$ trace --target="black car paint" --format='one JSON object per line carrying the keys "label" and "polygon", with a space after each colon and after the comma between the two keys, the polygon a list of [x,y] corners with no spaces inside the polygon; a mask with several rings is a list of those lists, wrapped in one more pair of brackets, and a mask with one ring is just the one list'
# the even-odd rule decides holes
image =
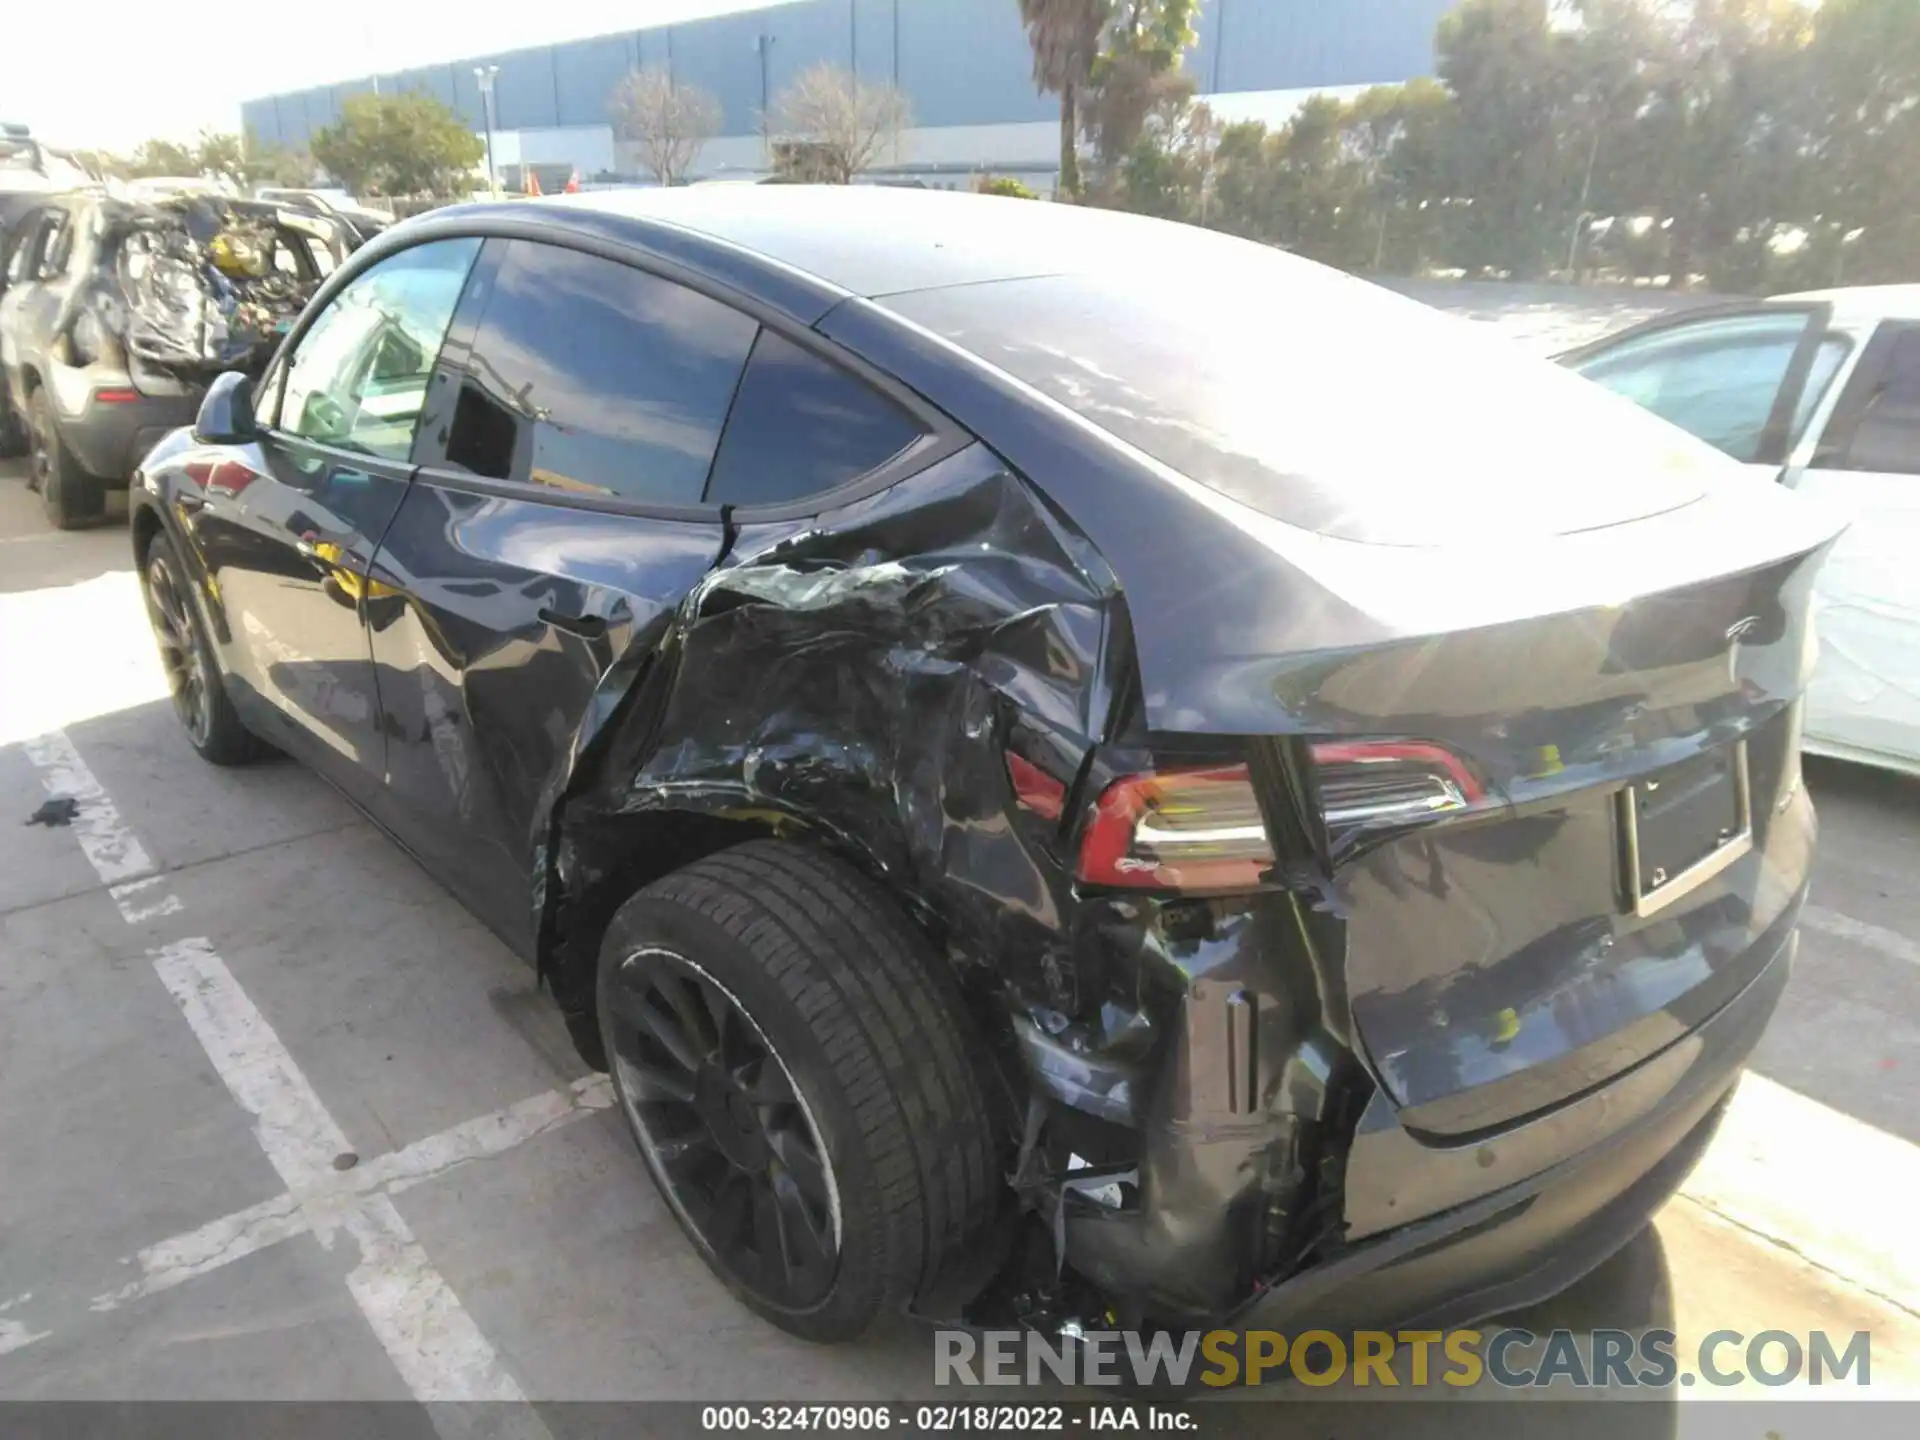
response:
{"label": "black car paint", "polygon": [[[580,209],[518,206],[455,211],[390,231],[329,281],[308,320],[362,267],[412,242],[464,232],[545,240],[640,265],[722,299],[876,379],[927,416],[933,443],[907,461],[813,502],[752,513],[548,497],[464,475],[327,458],[320,482],[279,472],[251,447],[211,449],[180,436],[149,461],[133,513],[136,539],[164,524],[188,556],[238,704],[270,734],[311,757],[543,972],[587,1050],[598,929],[634,885],[702,851],[768,831],[829,847],[887,884],[956,963],[996,1030],[1020,1197],[1048,1218],[1076,1270],[1154,1316],[1219,1316],[1308,1263],[1343,1263],[1342,1204],[1394,1178],[1352,1174],[1362,1108],[1384,1092],[1435,1137],[1487,1133],[1564,1102],[1765,987],[1787,962],[1765,938],[1792,923],[1803,894],[1812,810],[1791,779],[1791,706],[1805,675],[1805,587],[1828,539],[1787,518],[1727,534],[1728,494],[1641,523],[1653,593],[1612,600],[1604,546],[1583,536],[1556,543],[1523,618],[1500,572],[1476,578],[1458,555],[1344,548],[1341,569],[1289,558],[1161,468],[871,301],[687,228]],[[1276,834],[1296,835],[1269,887],[1211,899],[1089,892],[1072,877],[1078,833],[1107,780],[1158,764],[1252,756]],[[1613,913],[1606,797],[1639,774],[1744,736],[1755,753],[1756,852],[1674,912],[1648,922]],[[1315,832],[1304,736],[1385,733],[1440,738],[1480,767],[1503,802],[1496,812],[1333,859]],[[1428,628],[1381,617],[1365,591],[1386,566],[1450,593]],[[292,585],[284,653],[264,666],[243,640],[255,582]],[[1003,756],[1020,754],[1065,788],[1057,820],[1018,803]],[[1538,907],[1467,935],[1476,893],[1514,882],[1538,889]],[[318,568],[300,548],[301,516],[338,546]],[[1429,961],[1397,929],[1438,913]],[[1503,1051],[1479,1022],[1498,1009],[1521,1021]],[[1677,993],[1660,968],[1679,959],[1704,983]],[[1601,1074],[1589,1067],[1617,1031],[1633,1043]],[[1121,1207],[1085,1197],[1111,1181],[1129,1189]],[[1744,1049],[1701,1085],[1722,1091]],[[218,481],[237,462],[245,504]]]}

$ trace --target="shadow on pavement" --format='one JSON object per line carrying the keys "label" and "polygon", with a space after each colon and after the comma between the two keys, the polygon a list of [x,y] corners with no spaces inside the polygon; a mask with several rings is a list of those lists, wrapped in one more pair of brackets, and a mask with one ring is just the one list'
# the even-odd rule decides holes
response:
{"label": "shadow on pavement", "polygon": [[79,532],[59,532],[45,519],[39,496],[25,488],[26,461],[0,459],[0,595],[79,584],[107,573],[132,571],[133,563],[122,509],[116,506],[102,526]]}

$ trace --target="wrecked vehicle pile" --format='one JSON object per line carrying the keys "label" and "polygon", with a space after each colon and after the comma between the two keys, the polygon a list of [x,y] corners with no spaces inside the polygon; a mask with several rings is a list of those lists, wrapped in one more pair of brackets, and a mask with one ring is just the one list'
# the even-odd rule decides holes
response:
{"label": "wrecked vehicle pile", "polygon": [[225,370],[257,375],[316,290],[356,245],[353,232],[336,218],[299,209],[208,194],[159,194],[146,199],[102,187],[39,197],[11,231],[6,288],[0,296],[0,355],[13,408],[26,419],[33,466],[30,478],[57,527],[88,523],[104,513],[104,491],[120,488],[147,449],[169,430],[190,422],[206,383]]}
{"label": "wrecked vehicle pile", "polygon": [[895,1312],[1075,1330],[1248,1322],[1283,1330],[1462,1323],[1560,1290],[1635,1235],[1697,1157],[1787,980],[1815,823],[1798,768],[1798,707],[1810,661],[1808,591],[1834,530],[1788,493],[1757,493],[1723,457],[1552,366],[1352,279],[1221,234],[1078,207],[879,188],[693,187],[438,211],[370,243],[303,318],[258,413],[242,376],[216,381],[195,429],[153,456],[134,500],[133,535],[183,725],[203,758],[236,764],[264,738],[330,776],[540,971],[588,1060],[606,1067],[649,1171],[692,1245],[744,1303],[799,1336],[847,1340]]}
{"label": "wrecked vehicle pile", "polygon": [[[345,227],[324,217],[260,202],[195,195],[144,203],[110,202],[101,208],[101,256],[112,256],[112,289],[103,288],[103,298],[116,294],[125,304],[124,338],[131,361],[199,385],[226,369],[257,375],[323,279],[349,253]],[[308,253],[308,265],[297,262],[302,249]]]}

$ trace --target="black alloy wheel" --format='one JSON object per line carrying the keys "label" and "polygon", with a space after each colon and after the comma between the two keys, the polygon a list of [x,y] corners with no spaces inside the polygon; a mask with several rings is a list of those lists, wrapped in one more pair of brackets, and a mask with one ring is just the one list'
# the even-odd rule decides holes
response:
{"label": "black alloy wheel", "polygon": [[656,879],[631,895],[607,923],[596,961],[593,1021],[624,1117],[659,1193],[701,1259],[744,1305],[790,1334],[823,1343],[850,1341],[945,1285],[968,1285],[1003,1211],[1007,1130],[988,1111],[984,1054],[949,962],[917,932],[892,895],[842,861],[809,846],[766,838],[714,852]]}
{"label": "black alloy wheel", "polygon": [[836,1183],[816,1122],[785,1064],[734,995],[692,961],[661,947],[636,950],[617,963],[606,992],[615,1012],[610,1030],[622,1101],[659,1186],[720,1267],[739,1284],[782,1310],[804,1310],[822,1301],[832,1286],[839,1258],[842,1220]]}
{"label": "black alloy wheel", "polygon": [[213,727],[212,680],[188,607],[189,603],[166,554],[158,544],[149,550],[145,589],[149,618],[155,635],[176,714],[196,749],[205,749]]}
{"label": "black alloy wheel", "polygon": [[142,588],[149,617],[176,715],[196,752],[210,763],[225,766],[245,764],[259,757],[267,748],[248,731],[232,704],[205,633],[179,555],[166,533],[157,533],[146,546]]}
{"label": "black alloy wheel", "polygon": [[62,436],[48,390],[43,386],[32,392],[28,407],[30,466],[28,487],[39,490],[44,516],[56,529],[77,529],[97,522],[104,517],[105,498],[102,480],[86,471]]}
{"label": "black alloy wheel", "polygon": [[26,426],[29,464],[27,478],[28,490],[43,492],[53,469],[54,461],[50,437],[46,434],[44,418],[38,406],[30,406]]}

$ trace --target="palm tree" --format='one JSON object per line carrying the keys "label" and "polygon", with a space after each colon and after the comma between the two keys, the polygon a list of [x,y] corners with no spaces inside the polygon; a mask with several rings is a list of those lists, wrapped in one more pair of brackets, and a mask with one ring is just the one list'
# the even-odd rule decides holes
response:
{"label": "palm tree", "polygon": [[1060,190],[1065,196],[1077,193],[1080,187],[1077,156],[1079,96],[1088,88],[1102,33],[1111,13],[1114,0],[1020,0],[1020,9],[1034,55],[1034,80],[1042,92],[1061,96]]}

